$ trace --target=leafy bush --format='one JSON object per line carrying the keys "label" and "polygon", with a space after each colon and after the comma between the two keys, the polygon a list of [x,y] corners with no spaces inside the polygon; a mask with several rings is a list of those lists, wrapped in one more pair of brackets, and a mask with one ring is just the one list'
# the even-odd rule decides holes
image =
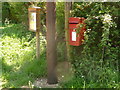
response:
{"label": "leafy bush", "polygon": [[[85,34],[85,39],[84,44],[78,47],[72,46],[72,51],[71,53],[72,57],[72,61],[71,61],[75,69],[75,76],[81,78],[81,76],[84,76],[87,86],[85,87],[92,88],[96,87],[101,88],[103,87],[108,88],[119,88],[119,79],[118,75],[119,71],[118,66],[118,60],[120,59],[118,54],[120,49],[119,45],[120,43],[118,40],[120,39],[119,34],[118,36],[119,31],[117,26],[118,24],[117,20],[119,16],[116,12],[119,12],[118,11],[118,3],[88,3],[82,2],[84,3],[76,3],[74,4],[74,8],[72,12],[73,14],[73,16],[80,17],[84,17],[86,18],[85,23],[88,25],[86,26],[87,30]],[[116,13],[116,17],[114,16],[115,14]],[[112,84],[110,83],[115,82]],[[95,84],[96,82],[96,86]]]}
{"label": "leafy bush", "polygon": [[8,88],[12,87],[13,88],[20,87],[24,85],[27,85],[28,87],[29,81],[32,82],[37,78],[41,77],[45,77],[46,75],[46,66],[45,49],[46,41],[43,36],[40,36],[41,40],[41,53],[40,60],[37,60],[35,54],[36,56],[36,44],[35,46],[36,40],[35,35],[34,33],[29,31],[21,24],[13,24],[15,25],[10,25],[2,30],[3,32],[2,38],[0,38],[0,39],[2,46],[1,50],[2,54],[2,76],[3,82],[6,82],[3,85],[4,88]]}
{"label": "leafy bush", "polygon": [[9,6],[8,2],[5,2],[1,4],[2,8],[1,6],[2,10],[2,18],[1,16],[2,20],[2,23],[7,24],[11,23],[8,21],[11,19],[10,15],[11,17],[10,12],[10,4]]}
{"label": "leafy bush", "polygon": [[66,50],[65,46],[66,48],[65,43],[65,39],[64,41],[65,37],[65,33],[64,26],[65,19],[64,21],[65,17],[64,13],[64,9],[65,5],[64,7],[64,2],[57,2],[56,5],[56,20],[57,26],[56,24],[56,29],[57,35],[56,33],[57,39],[57,52],[58,60],[60,61],[64,61],[66,56],[66,53],[65,50],[66,52],[65,48]]}
{"label": "leafy bush", "polygon": [[[75,2],[73,6],[73,9],[71,15],[74,17],[85,17],[86,19],[85,21],[87,30],[85,34],[85,40],[83,45],[77,47],[73,46],[70,47],[72,48],[71,53],[72,57],[71,62],[74,67],[75,71],[75,77],[70,80],[70,81],[62,83],[62,87],[76,88],[80,87],[81,88],[120,88],[120,78],[118,77],[119,71],[119,65],[118,60],[120,59],[119,55],[120,49],[120,43],[119,39],[120,39],[119,33],[120,33],[119,27],[119,23],[120,11],[120,4],[117,2],[105,2],[99,3],[87,2],[83,2],[81,3]],[[28,85],[29,80],[31,82],[37,77],[46,76],[46,72],[45,70],[46,66],[45,59],[45,53],[46,41],[44,36],[45,36],[46,29],[45,22],[45,12],[43,12],[42,15],[43,16],[41,20],[42,24],[44,27],[41,31],[40,35],[41,43],[41,60],[39,61],[38,62],[35,58],[35,33],[26,30],[26,24],[22,25],[23,24],[13,25],[8,25],[8,27],[4,29],[3,30],[3,34],[1,39],[0,40],[2,45],[1,50],[2,54],[3,76],[2,74],[3,82],[7,82],[2,86],[5,87],[20,87],[23,85]],[[57,3],[57,10],[56,14],[57,20],[57,39],[58,47],[57,45],[58,55],[58,60],[65,60],[65,55],[66,55],[65,51],[64,30],[64,4],[63,2],[61,3]],[[9,5],[6,3],[8,7],[10,10],[12,20],[14,20],[18,22],[26,22],[27,20],[27,8],[29,7],[24,5],[28,4],[23,2],[19,3],[15,3],[9,2]],[[39,3],[39,6],[43,6],[45,10],[45,3]]]}

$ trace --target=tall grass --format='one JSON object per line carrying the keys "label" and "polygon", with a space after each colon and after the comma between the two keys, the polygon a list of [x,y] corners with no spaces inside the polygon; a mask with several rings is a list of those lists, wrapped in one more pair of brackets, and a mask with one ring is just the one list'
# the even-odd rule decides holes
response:
{"label": "tall grass", "polygon": [[37,60],[35,55],[36,55],[35,49],[36,49],[35,37],[35,33],[33,32],[28,31],[25,26],[24,26],[20,24],[13,24],[15,25],[10,25],[6,27],[1,31],[3,31],[2,38],[0,38],[0,39],[2,46],[1,45],[2,58],[1,56],[2,61],[0,60],[2,64],[2,77],[0,77],[1,78],[2,78],[3,85],[1,86],[4,88],[17,88],[23,86],[28,86],[29,82],[33,82],[36,79],[41,77],[45,77],[46,75],[46,66],[45,49],[45,44],[46,42],[44,38],[41,43],[41,53],[40,58],[41,59]]}

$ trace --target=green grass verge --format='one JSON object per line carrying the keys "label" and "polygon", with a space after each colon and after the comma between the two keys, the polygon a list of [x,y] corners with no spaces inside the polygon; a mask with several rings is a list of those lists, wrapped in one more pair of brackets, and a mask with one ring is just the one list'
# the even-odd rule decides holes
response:
{"label": "green grass verge", "polygon": [[35,34],[36,33],[28,31],[25,26],[24,26],[20,24],[13,24],[15,25],[10,25],[6,27],[2,30],[2,38],[0,38],[1,44],[2,44],[1,49],[0,47],[2,54],[1,53],[2,73],[2,77],[1,76],[0,78],[2,78],[2,84],[3,83],[2,87],[5,88],[20,88],[22,86],[29,86],[29,82],[33,83],[35,79],[46,76],[46,68],[45,47],[44,49],[45,44],[45,40],[44,39],[41,43],[42,46],[40,47],[42,48],[40,58],[41,59],[37,60],[35,54],[36,56]]}

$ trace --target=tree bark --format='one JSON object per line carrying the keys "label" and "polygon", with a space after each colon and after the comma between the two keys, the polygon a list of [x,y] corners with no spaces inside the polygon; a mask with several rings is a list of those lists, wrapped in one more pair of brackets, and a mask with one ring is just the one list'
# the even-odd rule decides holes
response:
{"label": "tree bark", "polygon": [[55,26],[56,16],[56,12],[55,8],[56,10],[55,6],[56,6],[55,2],[47,2],[47,8],[46,6],[47,10],[46,17],[47,33],[47,70],[48,74],[47,81],[48,84],[56,84],[58,82],[56,72],[57,57],[56,52],[57,54],[56,49],[56,41],[55,36],[56,30]]}

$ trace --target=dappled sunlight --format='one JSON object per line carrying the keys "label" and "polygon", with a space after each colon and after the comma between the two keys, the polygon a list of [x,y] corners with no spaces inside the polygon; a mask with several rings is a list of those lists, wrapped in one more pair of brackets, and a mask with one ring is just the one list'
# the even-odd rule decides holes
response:
{"label": "dappled sunlight", "polygon": [[[24,28],[23,30],[21,25],[11,25],[11,26],[4,28],[3,33],[4,33],[2,37],[1,39],[0,37],[1,44],[2,44],[1,48],[2,56],[2,67],[3,72],[2,77],[3,79],[1,80],[5,83],[3,83],[3,87],[19,87],[23,85],[27,85],[30,84],[26,82],[32,81],[31,82],[33,81],[35,77],[44,76],[46,72],[46,69],[44,72],[42,71],[46,66],[44,53],[46,48],[43,47],[46,43],[44,38],[43,40],[41,37],[42,42],[41,45],[42,49],[41,50],[41,59],[40,61],[36,59],[36,47],[35,42],[36,38],[31,35],[33,34],[28,32],[27,34],[25,29]],[[22,30],[20,30],[21,27]],[[26,35],[24,34],[26,33]],[[31,38],[32,37],[34,38]]]}
{"label": "dappled sunlight", "polygon": [[2,80],[4,79],[0,77],[0,89],[2,89],[2,86],[8,82],[6,80]]}
{"label": "dappled sunlight", "polygon": [[[0,27],[0,32],[2,33],[0,36],[0,80],[0,89],[5,88],[49,88],[84,88],[82,89],[91,88],[120,88],[119,71],[119,61],[120,45],[119,38],[120,40],[119,29],[119,20],[118,22],[120,16],[118,11],[120,10],[120,3],[116,2],[77,2],[71,3],[73,2],[66,2],[48,3],[46,8],[46,2],[2,2],[2,27]],[[31,25],[28,20],[33,20],[28,18],[29,13],[28,8],[34,6],[41,7],[40,15],[36,13],[39,13],[35,11],[33,16],[35,17],[34,19],[35,24],[36,32],[33,32],[27,29],[32,26]],[[81,40],[83,43],[78,46],[73,46],[70,42],[80,43]],[[70,22],[70,17],[75,18],[79,18],[79,21],[75,20],[75,22]],[[85,19],[84,24],[85,24],[85,29],[84,26],[82,20],[83,17]],[[39,19],[35,16],[40,16],[40,21]],[[86,33],[83,33],[84,28]],[[50,16],[54,16],[51,19]],[[37,32],[40,30],[39,34]],[[73,25],[74,27],[70,27]],[[78,40],[75,38],[79,38]],[[110,0],[103,0],[108,1]],[[39,23],[36,22],[39,21]]]}
{"label": "dappled sunlight", "polygon": [[[23,44],[21,44],[20,39],[14,38],[16,39],[12,38],[11,38],[7,36],[8,37],[2,38],[5,40],[3,41],[2,42],[2,48],[3,60],[6,61],[7,59],[7,62],[5,62],[9,65],[12,65],[17,63],[18,61],[20,63],[22,59],[23,61],[23,57],[24,58],[28,59],[26,58],[31,56],[31,54],[29,53],[33,52],[34,48],[30,47],[23,47]],[[29,55],[24,55],[27,53]]]}

